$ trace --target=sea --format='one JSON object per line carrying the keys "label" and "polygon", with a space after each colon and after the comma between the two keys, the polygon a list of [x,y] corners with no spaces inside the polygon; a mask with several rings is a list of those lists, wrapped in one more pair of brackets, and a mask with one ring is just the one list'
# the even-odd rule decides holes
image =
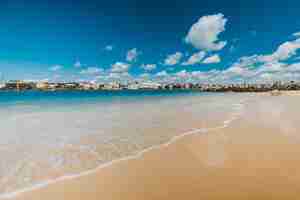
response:
{"label": "sea", "polygon": [[210,93],[188,90],[169,91],[163,90],[146,91],[136,90],[124,90],[120,91],[23,91],[19,92],[9,91],[0,91],[0,199],[13,196],[19,192],[25,191],[67,177],[74,177],[113,163],[113,162],[139,155],[148,150],[163,145],[167,145],[186,134],[208,134],[212,130],[225,127],[242,115],[245,102],[249,96],[241,94],[225,93]]}

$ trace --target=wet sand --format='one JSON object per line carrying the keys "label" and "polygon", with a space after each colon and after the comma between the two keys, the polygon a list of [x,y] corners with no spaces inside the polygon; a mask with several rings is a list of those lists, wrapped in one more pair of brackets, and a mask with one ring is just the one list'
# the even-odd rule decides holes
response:
{"label": "wet sand", "polygon": [[108,199],[112,200],[171,199],[175,200],[190,199],[239,199],[300,199],[300,173],[298,173],[300,165],[300,126],[298,121],[300,112],[299,104],[300,96],[280,96],[276,97],[264,96],[259,96],[246,106],[246,110],[242,117],[232,123],[226,128],[210,131],[206,134],[188,135],[167,146],[161,146],[161,148],[148,151],[138,158],[122,161],[83,176],[67,180],[59,181],[42,188],[20,194],[12,199],[37,200],[80,200]]}

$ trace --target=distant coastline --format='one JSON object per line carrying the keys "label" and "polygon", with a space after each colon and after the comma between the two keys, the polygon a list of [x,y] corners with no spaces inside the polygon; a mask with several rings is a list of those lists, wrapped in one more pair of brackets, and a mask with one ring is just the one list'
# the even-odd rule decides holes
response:
{"label": "distant coastline", "polygon": [[12,80],[4,83],[0,84],[0,91],[24,91],[28,90],[49,91],[72,91],[76,90],[81,91],[93,91],[106,90],[110,91],[121,90],[189,90],[205,92],[260,92],[283,91],[300,91],[300,82],[291,81],[283,83],[281,82],[253,84],[244,83],[240,84],[214,84],[192,83],[167,83],[145,82],[135,82],[123,84],[116,82],[105,83],[83,82],[48,82],[44,81],[40,82],[31,82],[20,80]]}

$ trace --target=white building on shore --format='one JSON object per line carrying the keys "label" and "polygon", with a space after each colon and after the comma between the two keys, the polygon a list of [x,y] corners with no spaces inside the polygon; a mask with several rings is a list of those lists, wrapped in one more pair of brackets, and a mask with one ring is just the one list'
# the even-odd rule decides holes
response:
{"label": "white building on shore", "polygon": [[159,89],[161,86],[161,84],[153,82],[143,82],[139,84],[139,89]]}
{"label": "white building on shore", "polygon": [[45,81],[46,82],[42,81],[41,82],[37,82],[36,84],[36,88],[39,89],[44,90],[49,88],[49,83]]}
{"label": "white building on shore", "polygon": [[112,82],[110,83],[104,84],[103,89],[106,90],[118,90],[122,89],[121,84],[116,82]]}

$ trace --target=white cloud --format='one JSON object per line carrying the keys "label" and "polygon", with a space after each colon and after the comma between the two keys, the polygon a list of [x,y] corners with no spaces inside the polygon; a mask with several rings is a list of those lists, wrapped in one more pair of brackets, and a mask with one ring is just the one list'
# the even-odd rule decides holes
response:
{"label": "white cloud", "polygon": [[113,46],[111,45],[107,45],[107,47],[106,45],[104,49],[107,51],[112,51],[113,50]]}
{"label": "white cloud", "polygon": [[51,71],[58,71],[62,69],[64,67],[61,65],[55,65],[51,67],[48,69]]}
{"label": "white cloud", "polygon": [[104,73],[97,76],[95,78],[98,82],[100,81],[104,83],[110,83],[115,81],[123,83],[128,83],[128,81],[132,81],[133,79],[133,78],[128,72],[120,73],[116,73],[107,71],[107,73]]}
{"label": "white cloud", "polygon": [[136,48],[132,48],[134,49],[131,49],[127,52],[126,59],[128,62],[136,61],[139,53]]}
{"label": "white cloud", "polygon": [[108,77],[110,78],[117,79],[121,78],[122,74],[123,73],[109,73]]}
{"label": "white cloud", "polygon": [[179,63],[183,55],[181,52],[177,52],[175,53],[167,56],[167,57],[164,61],[164,65],[166,65],[171,66],[176,64]]}
{"label": "white cloud", "polygon": [[175,75],[180,78],[188,78],[190,76],[190,72],[189,74],[186,70],[182,70],[182,71],[176,73]]}
{"label": "white cloud", "polygon": [[300,72],[300,63],[294,63],[286,67],[287,71],[292,72]]}
{"label": "white cloud", "polygon": [[263,62],[269,62],[282,61],[287,59],[295,55],[297,50],[300,48],[300,39],[297,39],[293,41],[289,41],[285,42],[279,46],[275,52],[269,55],[265,55],[260,57],[260,60]]}
{"label": "white cloud", "polygon": [[300,48],[300,39],[295,39],[297,40],[289,41],[285,42],[280,45],[279,46],[274,52],[270,54],[260,55],[245,56],[238,59],[239,60],[232,65],[246,68],[252,68],[261,66],[265,64],[272,64],[281,62],[286,60],[290,58],[295,55]]}
{"label": "white cloud", "polygon": [[58,81],[58,78],[59,80],[62,76],[59,74],[54,74],[52,78],[54,78],[52,79]]}
{"label": "white cloud", "polygon": [[250,68],[251,68],[255,66],[256,63],[261,62],[259,61],[259,57],[258,55],[255,55],[251,56],[245,56],[238,59],[238,61],[233,64],[233,66],[247,68],[245,67]]}
{"label": "white cloud", "polygon": [[147,71],[150,71],[156,69],[157,65],[155,64],[142,64],[141,67],[142,68]]}
{"label": "white cloud", "polygon": [[216,55],[213,55],[209,57],[208,57],[205,59],[204,59],[203,63],[205,64],[218,63],[222,60],[220,59],[219,55],[215,54]]}
{"label": "white cloud", "polygon": [[223,71],[225,75],[226,74],[230,74],[239,75],[243,75],[247,69],[246,68],[242,68],[237,66],[235,67],[231,67],[226,70]]}
{"label": "white cloud", "polygon": [[259,82],[263,83],[276,81],[281,80],[281,81],[298,80],[300,79],[300,63],[289,64],[278,62],[271,62],[269,63],[262,63],[261,65],[252,67],[246,67],[238,65],[233,65],[227,69],[222,71],[216,75],[216,80],[221,81],[230,82],[234,82],[234,80],[244,81],[255,82]]}
{"label": "white cloud", "polygon": [[227,21],[223,14],[219,13],[219,14],[203,16],[194,24],[193,24],[185,38],[185,42],[194,46],[195,48],[207,51],[215,51],[220,50],[225,46],[227,42],[225,41],[219,41],[219,37],[218,39],[219,34],[225,30],[225,26]]}
{"label": "white cloud", "polygon": [[272,63],[266,63],[255,69],[256,73],[267,73],[265,72],[271,73],[280,72],[285,70],[287,66],[287,64],[282,63],[278,62],[274,62]]}
{"label": "white cloud", "polygon": [[100,73],[104,71],[103,70],[102,68],[94,67],[89,67],[86,69],[84,69],[80,71],[80,74],[89,75],[95,75]]}
{"label": "white cloud", "polygon": [[190,56],[188,60],[182,63],[182,65],[193,65],[201,62],[204,57],[205,57],[206,53],[204,51],[200,51],[200,52],[195,53],[191,56]]}
{"label": "white cloud", "polygon": [[164,70],[162,71],[161,71],[157,73],[156,74],[157,77],[161,77],[168,76],[168,73]]}
{"label": "white cloud", "polygon": [[207,83],[238,83],[249,82],[256,83],[260,82],[263,83],[276,81],[280,80],[285,81],[296,80],[300,80],[300,62],[291,64],[287,64],[279,62],[275,62],[271,63],[264,63],[258,66],[250,67],[243,67],[243,65],[233,65],[226,69],[222,70],[198,71],[194,71],[188,72],[187,70],[183,70],[176,73],[167,73],[166,71],[162,71],[156,74],[155,75],[154,80],[161,82],[182,82]]}
{"label": "white cloud", "polygon": [[111,79],[118,79],[122,76],[118,73],[110,73],[109,75],[108,73],[108,78]]}
{"label": "white cloud", "polygon": [[219,80],[215,77],[218,77],[220,73],[222,72],[217,70],[203,71],[205,72],[199,71],[194,71],[188,72],[187,70],[183,70],[176,73],[167,73],[166,71],[162,71],[156,74],[155,75],[154,80],[161,82],[169,83],[172,82],[187,82],[185,81],[197,83],[201,82],[210,83],[216,82]]}
{"label": "white cloud", "polygon": [[123,73],[128,71],[131,65],[126,63],[121,62],[117,62],[111,66],[111,72],[116,73]]}
{"label": "white cloud", "polygon": [[74,64],[75,69],[76,68],[79,68],[83,65],[79,62],[81,61],[76,61]]}
{"label": "white cloud", "polygon": [[293,36],[298,37],[300,37],[300,32],[297,32],[293,34]]}
{"label": "white cloud", "polygon": [[139,77],[143,79],[146,79],[150,78],[150,74],[148,73],[144,73],[139,76]]}

